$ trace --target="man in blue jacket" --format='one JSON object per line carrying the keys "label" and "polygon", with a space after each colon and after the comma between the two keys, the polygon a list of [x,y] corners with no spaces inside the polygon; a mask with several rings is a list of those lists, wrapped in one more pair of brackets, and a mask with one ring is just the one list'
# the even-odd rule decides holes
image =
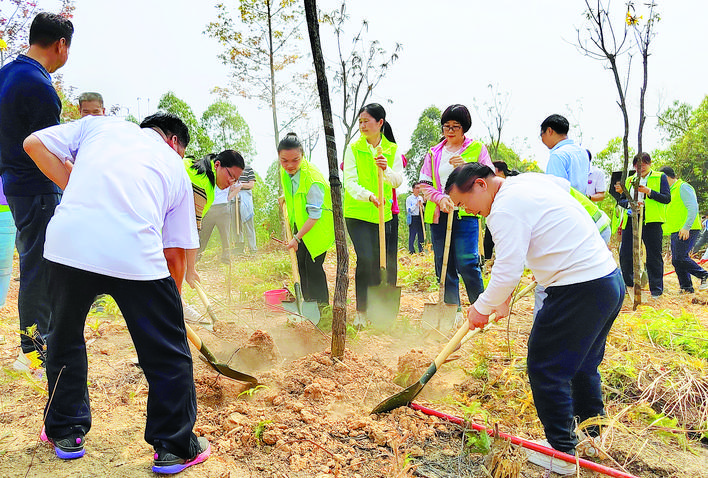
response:
{"label": "man in blue jacket", "polygon": [[[46,177],[23,150],[23,140],[32,133],[60,122],[61,102],[52,84],[50,74],[62,67],[67,61],[74,28],[70,20],[55,14],[43,12],[35,17],[30,27],[28,51],[0,69],[0,170],[5,194],[17,228],[16,245],[19,254],[20,282],[18,301],[22,349],[13,367],[26,370],[42,368],[44,358],[43,343],[48,330],[50,312],[47,291],[46,271],[43,262],[43,250],[46,228],[61,197],[61,190]],[[38,333],[34,338],[26,333],[34,324]]]}

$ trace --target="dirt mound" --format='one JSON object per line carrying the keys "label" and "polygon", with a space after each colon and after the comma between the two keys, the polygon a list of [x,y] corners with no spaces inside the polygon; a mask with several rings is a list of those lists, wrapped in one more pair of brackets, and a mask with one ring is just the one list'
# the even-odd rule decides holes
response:
{"label": "dirt mound", "polygon": [[432,357],[420,350],[413,350],[398,358],[397,374],[393,381],[402,387],[406,388],[416,382],[425,372],[432,362]]}
{"label": "dirt mound", "polygon": [[[398,390],[391,382],[393,372],[375,360],[360,356],[347,349],[344,361],[333,360],[328,351],[312,354],[260,377],[261,382],[269,384],[242,394],[242,399],[219,400],[220,409],[204,406],[200,412],[204,425],[197,430],[211,440],[216,450],[240,459],[248,458],[259,469],[283,472],[291,476],[312,476],[331,473],[339,476],[346,467],[348,477],[352,473],[366,475],[375,470],[388,469],[393,475],[404,466],[405,456],[423,456],[427,445],[440,436],[449,437],[452,433],[445,424],[407,408],[402,408],[383,416],[372,416],[368,414],[375,403]],[[220,380],[198,390],[200,407],[208,401],[207,397],[224,396],[225,380]],[[288,470],[277,470],[281,463],[288,463]]]}

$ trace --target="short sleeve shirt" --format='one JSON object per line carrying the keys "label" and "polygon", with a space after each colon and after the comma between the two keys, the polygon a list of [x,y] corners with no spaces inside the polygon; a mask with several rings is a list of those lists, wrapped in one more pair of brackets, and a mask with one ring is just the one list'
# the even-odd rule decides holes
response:
{"label": "short sleeve shirt", "polygon": [[47,228],[44,257],[51,261],[84,270],[117,278],[133,280],[156,280],[168,277],[169,273],[163,248],[196,249],[199,245],[196,227],[192,189],[181,158],[156,132],[117,118],[89,116],[78,121],[48,128],[35,133],[47,149],[63,161],[72,161],[74,166],[61,202]]}

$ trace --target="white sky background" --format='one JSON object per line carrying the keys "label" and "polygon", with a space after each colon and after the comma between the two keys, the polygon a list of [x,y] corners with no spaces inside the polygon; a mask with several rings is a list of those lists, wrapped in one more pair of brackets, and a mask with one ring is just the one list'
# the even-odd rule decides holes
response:
{"label": "white sky background", "polygon": [[[368,39],[378,39],[389,52],[397,41],[404,46],[399,58],[375,92],[373,100],[384,104],[401,152],[406,152],[420,113],[432,103],[442,109],[453,103],[464,103],[473,114],[473,125],[468,135],[477,138],[487,134],[473,108],[474,97],[480,103],[489,97],[488,83],[511,93],[510,117],[501,138],[524,156],[545,165],[549,153],[538,137],[541,121],[549,114],[560,113],[581,127],[583,145],[594,152],[604,148],[608,140],[623,133],[622,119],[616,103],[617,94],[611,74],[601,63],[582,56],[575,47],[576,27],[583,26],[583,0],[552,0],[483,2],[468,0],[382,0],[349,0],[352,34],[364,17],[369,21]],[[190,105],[198,117],[214,99],[210,88],[228,85],[228,69],[216,58],[222,47],[202,33],[208,22],[216,18],[215,1],[157,0],[76,0],[75,33],[68,64],[60,70],[66,86],[76,87],[76,91],[101,91],[108,106],[118,104],[129,108],[131,114],[142,117],[155,111],[160,95],[170,90]],[[706,60],[708,2],[693,0],[667,0],[659,2],[660,19],[650,61],[645,150],[650,151],[661,146],[653,115],[676,99],[696,106],[707,92],[708,64]],[[232,98],[249,125],[256,143],[257,157],[247,159],[262,176],[275,156],[269,108],[251,100]],[[636,144],[638,85],[631,87],[631,144]],[[334,44],[330,27],[320,25],[323,44]],[[337,8],[338,0],[320,0],[317,7],[326,11]],[[323,136],[315,163],[326,169]],[[632,67],[637,80],[641,71],[641,58],[635,57]],[[328,60],[334,60],[334,52],[324,52]],[[578,129],[571,129],[570,136],[578,138]],[[341,137],[338,137],[338,154],[341,158]],[[303,45],[309,54],[309,41]],[[52,3],[41,3],[49,10]],[[307,38],[305,23],[302,34]]]}

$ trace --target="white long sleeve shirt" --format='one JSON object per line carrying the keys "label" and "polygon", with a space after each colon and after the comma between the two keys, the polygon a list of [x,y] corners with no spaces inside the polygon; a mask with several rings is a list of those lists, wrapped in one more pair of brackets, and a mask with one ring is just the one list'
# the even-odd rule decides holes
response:
{"label": "white long sleeve shirt", "polygon": [[[357,200],[362,201],[368,201],[371,194],[378,195],[378,192],[369,191],[358,183],[358,176],[356,162],[352,151],[351,146],[347,146],[345,153],[343,183],[347,193]],[[403,181],[403,164],[401,155],[396,153],[392,167],[387,167],[383,173],[384,181],[394,188],[399,188]],[[374,157],[378,155],[376,151],[376,147],[367,143]]]}
{"label": "white long sleeve shirt", "polygon": [[569,193],[567,184],[563,187],[564,179],[538,173],[528,173],[514,177],[507,178],[495,196],[487,222],[495,244],[496,258],[488,286],[473,305],[480,314],[488,315],[510,296],[524,271],[525,264],[531,269],[538,283],[545,287],[568,285],[585,282],[606,276],[618,267],[589,215]]}

